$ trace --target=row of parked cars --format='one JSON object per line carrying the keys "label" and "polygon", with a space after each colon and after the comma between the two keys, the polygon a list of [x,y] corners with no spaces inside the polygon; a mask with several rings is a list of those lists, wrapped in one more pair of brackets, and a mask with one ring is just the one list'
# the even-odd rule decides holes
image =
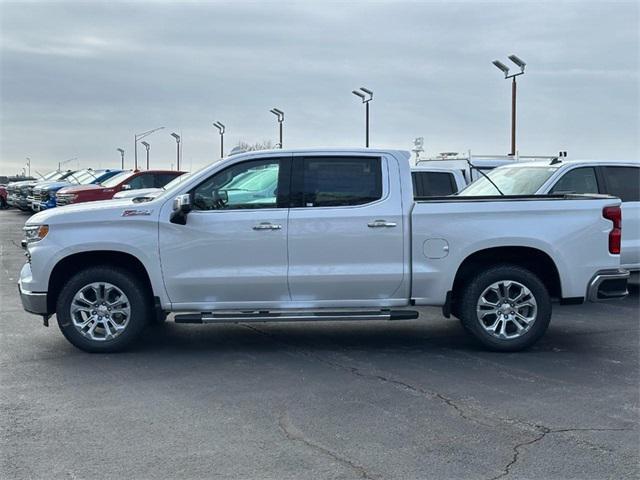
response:
{"label": "row of parked cars", "polygon": [[54,170],[38,179],[31,179],[11,182],[4,188],[4,192],[0,191],[0,201],[10,207],[14,207],[26,211],[32,211],[36,212],[70,204],[93,201],[110,199],[122,192],[123,195],[145,189],[160,189],[176,178],[184,174],[184,172],[168,170],[143,170],[99,169],[88,168],[80,170]]}

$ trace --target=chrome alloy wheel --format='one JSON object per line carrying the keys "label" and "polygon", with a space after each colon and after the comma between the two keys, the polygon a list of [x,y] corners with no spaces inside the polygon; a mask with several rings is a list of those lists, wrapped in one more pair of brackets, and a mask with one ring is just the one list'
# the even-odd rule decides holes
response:
{"label": "chrome alloy wheel", "polygon": [[485,331],[496,338],[509,340],[520,337],[528,331],[535,322],[538,309],[536,299],[528,288],[519,282],[508,280],[502,280],[492,284],[485,289],[480,296],[476,308],[478,321]]}
{"label": "chrome alloy wheel", "polygon": [[84,336],[94,341],[104,341],[113,339],[120,335],[127,327],[131,314],[131,308],[129,300],[122,290],[112,284],[105,282],[96,282],[84,286],[73,297],[70,309],[71,317],[74,327]]}

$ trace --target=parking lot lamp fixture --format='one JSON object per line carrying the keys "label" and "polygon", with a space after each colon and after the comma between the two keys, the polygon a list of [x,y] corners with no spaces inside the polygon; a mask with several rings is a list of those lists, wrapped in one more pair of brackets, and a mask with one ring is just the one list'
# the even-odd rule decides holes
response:
{"label": "parking lot lamp fixture", "polygon": [[146,169],[149,170],[149,155],[150,145],[148,142],[142,141],[141,143],[146,149]]}
{"label": "parking lot lamp fixture", "polygon": [[154,129],[134,135],[134,168],[136,171],[138,167],[137,156],[137,147],[138,141],[139,141],[157,131],[166,128],[164,127],[159,127]]}
{"label": "parking lot lamp fixture", "polygon": [[121,148],[117,148],[117,151],[120,153],[121,157],[121,169],[124,170],[124,158],[125,150]]}
{"label": "parking lot lamp fixture", "polygon": [[361,99],[365,106],[365,146],[368,148],[370,144],[369,139],[369,104],[373,98],[373,92],[369,89],[361,86],[359,90],[353,90],[352,93]]}
{"label": "parking lot lamp fixture", "polygon": [[516,151],[516,92],[517,88],[516,83],[516,77],[525,73],[525,69],[526,63],[514,54],[508,56],[509,60],[517,66],[521,70],[518,72],[509,74],[510,68],[496,59],[492,62],[496,67],[504,73],[504,79],[512,79],[512,96],[511,129],[511,148],[510,155],[515,157]]}
{"label": "parking lot lamp fixture", "polygon": [[219,130],[220,138],[220,158],[224,158],[224,137],[225,129],[226,129],[225,125],[218,121],[217,121],[213,123],[214,128],[215,127]]}
{"label": "parking lot lamp fixture", "polygon": [[281,149],[283,148],[283,130],[284,112],[280,110],[277,108],[273,108],[269,111],[273,114],[277,116],[277,120],[279,125],[279,142],[276,146]]}
{"label": "parking lot lamp fixture", "polygon": [[177,148],[177,153],[176,170],[180,171],[180,146],[181,136],[174,132],[170,134],[176,140]]}
{"label": "parking lot lamp fixture", "polygon": [[26,166],[28,170],[27,176],[28,175],[30,178],[31,157],[26,157]]}

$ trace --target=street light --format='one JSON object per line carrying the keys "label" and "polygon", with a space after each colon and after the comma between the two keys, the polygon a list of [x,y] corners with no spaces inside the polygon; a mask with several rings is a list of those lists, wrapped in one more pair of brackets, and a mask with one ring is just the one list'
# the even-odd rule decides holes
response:
{"label": "street light", "polygon": [[159,127],[154,129],[134,135],[134,168],[136,171],[138,167],[137,156],[137,147],[138,141],[157,131],[166,128],[164,127]]}
{"label": "street light", "polygon": [[176,170],[180,171],[180,146],[181,136],[174,132],[170,134],[172,135],[171,136],[175,138],[177,145],[177,164],[176,162],[177,167]]}
{"label": "street light", "polygon": [[516,82],[516,77],[525,73],[525,69],[526,63],[514,54],[508,56],[509,60],[519,67],[520,71],[509,75],[509,67],[497,60],[492,62],[496,67],[504,73],[506,79],[512,78],[512,104],[511,127],[511,156],[515,156],[516,152],[516,89],[517,91]]}
{"label": "street light", "polygon": [[66,160],[62,161],[58,163],[58,171],[61,171],[61,167],[62,165],[72,161],[78,160],[78,157],[73,157]]}
{"label": "street light", "polygon": [[225,129],[226,129],[225,125],[218,121],[217,121],[213,123],[214,128],[215,127],[219,130],[220,138],[220,158],[224,158],[224,137]]}
{"label": "street light", "polygon": [[273,114],[277,116],[277,120],[279,124],[279,142],[277,146],[281,149],[283,148],[283,130],[284,112],[276,108],[273,108],[269,111]]}
{"label": "street light", "polygon": [[141,144],[146,148],[146,170],[149,170],[149,155],[150,145],[148,142],[142,141],[141,140]]}
{"label": "street light", "polygon": [[369,103],[373,98],[373,91],[361,86],[359,90],[353,90],[352,93],[362,99],[362,101],[365,105],[366,135],[365,141],[365,145],[368,149],[369,145]]}
{"label": "street light", "polygon": [[124,170],[124,158],[125,150],[121,148],[117,148],[117,151],[120,152],[121,156],[121,169]]}
{"label": "street light", "polygon": [[27,162],[26,165],[28,169],[28,176],[30,177],[31,158],[30,157],[26,157]]}

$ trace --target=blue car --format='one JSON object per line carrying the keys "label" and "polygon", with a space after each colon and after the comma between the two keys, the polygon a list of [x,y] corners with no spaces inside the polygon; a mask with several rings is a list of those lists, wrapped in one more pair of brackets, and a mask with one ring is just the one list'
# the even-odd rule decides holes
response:
{"label": "blue car", "polygon": [[53,181],[36,184],[33,190],[33,201],[31,207],[33,211],[39,211],[56,207],[56,192],[62,188],[73,185],[77,185],[98,184],[123,171],[119,169],[106,169],[94,170],[90,168],[84,170],[80,170],[71,174],[62,181]]}

